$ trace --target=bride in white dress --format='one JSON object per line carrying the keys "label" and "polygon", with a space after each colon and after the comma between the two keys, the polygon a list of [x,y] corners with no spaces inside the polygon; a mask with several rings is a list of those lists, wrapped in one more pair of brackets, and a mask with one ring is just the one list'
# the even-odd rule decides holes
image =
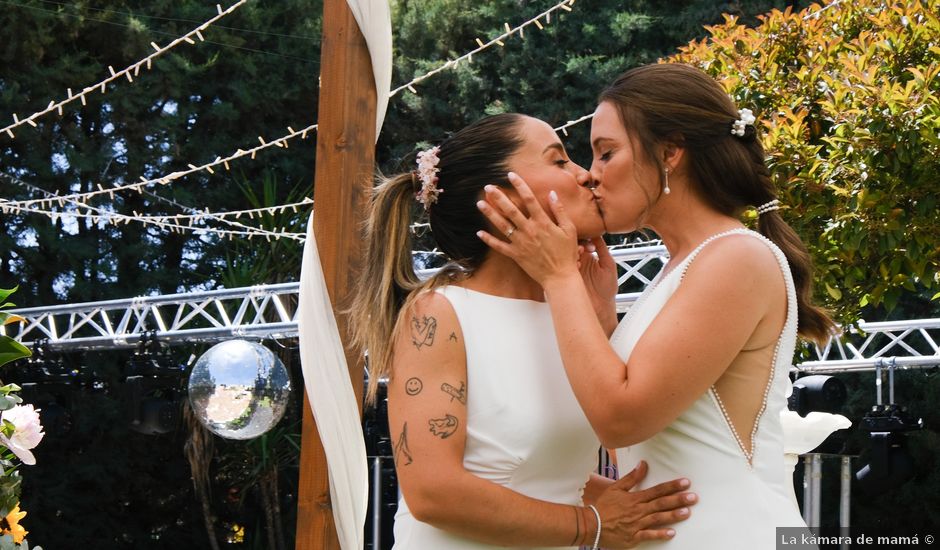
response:
{"label": "bride in white dress", "polygon": [[[807,338],[825,339],[833,327],[825,313],[810,302],[811,265],[806,249],[782,217],[750,111],[738,111],[719,84],[699,70],[685,65],[661,64],[629,70],[601,94],[591,130],[595,195],[608,232],[623,233],[648,228],[656,232],[670,253],[670,261],[615,329],[608,316],[599,321],[591,304],[613,300],[616,267],[601,238],[592,241],[598,255],[579,254],[563,201],[551,196],[549,217],[519,176],[511,178],[529,215],[524,214],[498,190],[491,190],[481,209],[499,231],[512,231],[511,244],[481,235],[494,250],[513,258],[542,285],[549,303],[565,368],[577,399],[605,447],[615,448],[619,467],[627,469],[644,459],[649,465],[648,484],[682,473],[694,481],[701,503],[673,539],[642,546],[678,549],[774,549],[779,538],[776,527],[805,527],[792,493],[792,480],[785,465],[780,413],[786,408],[788,372],[798,333]],[[749,206],[757,206],[759,233],[745,229],[740,217]]]}
{"label": "bride in white dress", "polygon": [[[490,251],[474,234],[486,223],[475,206],[485,185],[506,182],[507,169],[522,172],[536,190],[556,193],[564,198],[577,228],[585,237],[603,233],[603,223],[588,187],[589,173],[570,160],[558,136],[546,122],[519,114],[500,114],[480,120],[420,155],[418,171],[390,177],[375,189],[366,226],[366,250],[353,315],[357,339],[369,352],[371,380],[388,377],[388,416],[401,495],[394,528],[395,550],[481,550],[499,547],[536,548],[605,544],[610,547],[632,547],[637,541],[671,537],[671,525],[688,517],[695,495],[684,492],[683,479],[632,491],[646,470],[644,465],[616,483],[589,473],[597,467],[599,442],[569,386],[553,334],[551,313],[539,285],[510,259]],[[410,238],[413,210],[426,214],[436,245],[450,261],[435,277],[423,282],[415,275]]]}

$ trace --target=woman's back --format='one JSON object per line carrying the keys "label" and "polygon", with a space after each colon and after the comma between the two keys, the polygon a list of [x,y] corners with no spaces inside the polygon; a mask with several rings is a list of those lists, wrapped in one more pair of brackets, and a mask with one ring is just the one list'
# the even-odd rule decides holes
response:
{"label": "woman's back", "polygon": [[[657,543],[669,548],[723,549],[727,548],[770,549],[775,547],[775,527],[804,526],[790,488],[792,482],[784,465],[783,438],[779,415],[785,408],[789,366],[796,340],[796,298],[792,279],[782,252],[757,233],[741,229],[719,234],[705,241],[671,272],[654,282],[628,313],[611,338],[611,344],[625,362],[646,329],[680,285],[686,270],[704,246],[715,239],[735,235],[747,235],[765,242],[777,258],[786,285],[787,305],[782,322],[770,313],[767,326],[776,326],[777,338],[765,340],[768,327],[759,327],[748,344],[754,348],[740,353],[722,377],[664,430],[644,442],[617,450],[619,468],[630,468],[641,459],[650,463],[650,474],[645,483],[655,484],[660,480],[682,475],[694,480],[702,505],[671,541]],[[693,357],[688,368],[695,368]]]}

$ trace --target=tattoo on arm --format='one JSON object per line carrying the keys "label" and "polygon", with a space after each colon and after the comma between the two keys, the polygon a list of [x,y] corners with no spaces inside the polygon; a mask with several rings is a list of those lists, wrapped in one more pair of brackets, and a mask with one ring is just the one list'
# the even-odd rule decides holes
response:
{"label": "tattoo on arm", "polygon": [[449,340],[457,342],[456,341],[458,340],[456,335],[455,332],[452,332],[449,337]]}
{"label": "tattoo on arm", "polygon": [[417,395],[421,392],[423,388],[423,384],[421,380],[416,377],[412,377],[406,381],[405,388],[406,393],[411,396]]}
{"label": "tattoo on arm", "polygon": [[413,316],[411,325],[412,331],[412,341],[418,350],[423,346],[429,346],[433,345],[437,324],[437,319],[433,317],[423,316],[420,320],[417,316]]}
{"label": "tattoo on arm", "polygon": [[441,390],[451,396],[451,403],[456,398],[460,403],[466,405],[466,386],[463,380],[460,384],[460,388],[456,388],[448,383],[443,383],[441,386]]}
{"label": "tattoo on arm", "polygon": [[452,435],[456,430],[458,425],[458,421],[456,417],[448,414],[443,418],[429,420],[430,430],[432,434],[438,436],[442,439],[445,439]]}
{"label": "tattoo on arm", "polygon": [[408,447],[407,438],[407,423],[404,423],[401,434],[394,446],[393,455],[394,461],[396,466],[404,466],[409,465],[414,461]]}

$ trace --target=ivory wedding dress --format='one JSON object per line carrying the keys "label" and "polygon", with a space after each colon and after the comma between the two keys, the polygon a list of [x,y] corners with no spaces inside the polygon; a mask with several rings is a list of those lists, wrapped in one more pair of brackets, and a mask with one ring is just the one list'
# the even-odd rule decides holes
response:
{"label": "ivory wedding dress", "polygon": [[[599,442],[572,392],[562,363],[548,303],[499,297],[455,286],[448,286],[437,290],[447,298],[454,308],[463,333],[467,362],[467,437],[463,466],[473,474],[533,498],[563,504],[580,505],[584,484],[598,464]],[[394,550],[476,550],[500,548],[456,536],[415,519],[402,497],[395,519]]]}
{"label": "ivory wedding dress", "polygon": [[[689,519],[676,525],[674,539],[643,544],[641,548],[712,550],[771,550],[777,547],[776,527],[806,527],[793,496],[792,478],[784,461],[784,436],[779,414],[787,408],[786,394],[790,384],[788,375],[797,335],[797,303],[793,281],[785,256],[771,241],[753,231],[737,229],[715,235],[701,244],[670,272],[653,282],[630,309],[611,337],[611,344],[623,361],[627,362],[638,340],[679,286],[688,267],[703,248],[716,239],[737,236],[760,239],[775,253],[786,282],[788,307],[786,322],[777,342],[762,408],[751,433],[738,434],[726,414],[721,399],[714,386],[702,395],[668,427],[648,440],[617,451],[619,471],[629,471],[642,459],[649,463],[649,474],[640,487],[645,488],[680,477],[688,477],[699,500]],[[741,437],[749,438],[752,452],[748,453]]]}

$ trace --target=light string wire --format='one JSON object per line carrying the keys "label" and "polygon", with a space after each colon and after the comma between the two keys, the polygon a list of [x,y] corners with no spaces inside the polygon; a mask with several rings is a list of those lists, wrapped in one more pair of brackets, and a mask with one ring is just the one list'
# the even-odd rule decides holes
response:
{"label": "light string wire", "polygon": [[567,128],[571,127],[580,123],[587,120],[592,119],[594,115],[593,113],[589,113],[579,118],[572,120],[567,121],[564,125],[559,126],[553,129],[556,133],[560,131],[566,136],[568,136]]}
{"label": "light string wire", "polygon": [[107,195],[113,200],[115,193],[128,190],[142,192],[143,188],[157,184],[165,185],[173,181],[195,173],[205,171],[214,174],[213,168],[223,166],[226,170],[230,169],[229,162],[248,155],[254,161],[257,152],[273,146],[289,148],[287,141],[299,135],[304,140],[310,131],[316,130],[318,124],[313,124],[301,130],[295,130],[288,125],[289,133],[272,141],[265,141],[262,136],[257,137],[261,145],[246,150],[240,148],[233,153],[225,157],[218,157],[214,160],[199,166],[189,164],[187,170],[178,171],[150,179],[141,176],[139,182],[106,188],[98,183],[95,191],[58,195],[54,198],[32,199],[21,201],[5,201],[3,204],[9,207],[31,207],[35,205],[39,208],[44,208],[58,202],[60,206],[65,201],[76,201],[80,202],[99,195]]}
{"label": "light string wire", "polygon": [[284,212],[289,208],[296,214],[298,206],[313,205],[313,198],[305,197],[302,201],[269,207],[261,207],[237,211],[216,212],[212,212],[205,209],[201,211],[194,207],[188,206],[144,189],[143,193],[161,202],[172,205],[186,212],[190,212],[193,218],[202,218],[209,217],[228,224],[233,224],[237,226],[238,224],[225,219],[226,216],[234,215],[237,220],[241,215],[247,214],[251,220],[257,212],[260,216],[266,213],[270,215]]}
{"label": "light string wire", "polygon": [[[66,204],[71,204],[80,209],[85,209],[94,214],[84,214],[76,212],[52,211],[30,207],[21,207],[0,198],[0,212],[7,213],[11,212],[43,215],[50,218],[54,223],[60,218],[71,217],[91,219],[95,223],[103,220],[116,226],[118,222],[126,224],[132,221],[165,227],[174,222],[173,229],[180,230],[242,235],[248,233],[260,236],[268,236],[277,239],[281,237],[289,238],[303,242],[306,236],[302,233],[290,233],[284,228],[279,232],[245,225],[225,218],[232,215],[237,219],[246,214],[251,220],[257,215],[282,213],[289,209],[295,213],[302,207],[313,205],[313,199],[306,197],[298,202],[281,205],[234,211],[218,212],[202,211],[148,191],[142,191],[147,195],[191,213],[187,215],[141,215],[136,213],[130,216],[90,206],[78,201],[66,200]],[[0,173],[0,176],[24,187],[43,194],[54,200],[64,198],[46,190],[18,179],[7,174]],[[193,227],[192,223],[202,223],[207,219],[218,221],[246,231],[225,232],[209,227]],[[430,228],[430,224],[426,222],[411,224],[412,231]],[[415,250],[412,254],[427,254],[442,255],[437,249],[430,251]],[[177,225],[182,221],[188,221],[188,226]]]}
{"label": "light string wire", "polygon": [[[134,190],[139,192],[143,188],[159,183],[165,185],[173,181],[197,172],[206,171],[213,173],[213,168],[222,165],[229,170],[228,162],[246,155],[254,159],[257,152],[276,145],[287,149],[289,140],[299,136],[304,140],[308,132],[316,130],[318,125],[314,124],[296,132],[288,125],[289,133],[272,141],[266,141],[258,135],[261,145],[247,150],[239,149],[234,153],[226,157],[217,157],[214,161],[198,166],[189,163],[189,170],[180,171],[150,179],[142,177],[140,182],[105,188],[99,184],[97,191],[83,192],[43,199],[33,199],[21,201],[6,201],[4,206],[32,208],[36,206],[41,210],[51,207],[55,202],[68,200],[81,202],[99,195],[107,194],[113,201],[114,193],[125,190]],[[505,23],[506,32],[484,44],[478,39],[479,47],[427,73],[392,91],[390,97],[406,87],[413,90],[413,85],[448,68],[456,67],[459,60],[470,59],[474,54],[497,45],[504,45],[501,40],[517,32],[523,37],[523,27],[534,24],[541,30],[545,26],[539,21],[544,18],[549,25],[552,13],[558,10],[570,11],[576,0],[564,0],[514,28]]]}
{"label": "light string wire", "polygon": [[[0,211],[6,214],[13,213],[36,214],[43,215],[51,219],[52,223],[56,223],[60,218],[74,218],[89,219],[94,223],[104,222],[114,226],[134,222],[158,227],[167,231],[179,233],[212,233],[231,240],[236,236],[245,236],[250,239],[255,236],[264,237],[268,240],[284,238],[303,241],[305,236],[301,233],[290,233],[283,228],[279,231],[273,231],[240,223],[224,217],[233,216],[237,219],[243,215],[253,219],[256,213],[259,217],[266,213],[271,214],[291,209],[294,213],[301,207],[312,204],[312,199],[306,198],[300,202],[276,206],[225,212],[201,212],[161,197],[156,197],[195,212],[187,215],[142,215],[136,212],[131,216],[91,206],[81,202],[67,199],[59,207],[64,208],[64,204],[69,204],[88,213],[46,210],[38,207],[22,207],[8,204],[4,199],[0,199]],[[0,174],[3,177],[19,185],[44,194],[56,200],[64,198],[7,174]],[[217,221],[239,229],[231,230],[208,227],[197,227],[192,224],[206,223],[207,219]]]}
{"label": "light string wire", "polygon": [[87,104],[85,96],[98,89],[103,95],[106,91],[107,84],[122,77],[126,77],[129,82],[134,83],[133,77],[138,76],[141,67],[145,66],[147,71],[151,69],[152,60],[162,55],[182,43],[195,44],[194,36],[201,41],[205,40],[202,34],[210,25],[245,4],[248,0],[240,0],[223,11],[220,5],[216,4],[218,14],[186,34],[172,41],[167,46],[161,47],[154,42],[150,42],[155,52],[120,71],[115,71],[113,66],[108,66],[111,76],[93,85],[87,87],[77,94],[73,94],[72,89],[67,88],[68,98],[57,102],[51,100],[46,109],[34,113],[21,120],[15,112],[13,115],[14,123],[0,129],[0,134],[6,133],[10,138],[15,138],[13,130],[24,124],[36,127],[35,119],[56,110],[61,117],[63,113],[62,106],[77,100],[81,101],[83,106]]}
{"label": "light string wire", "polygon": [[[171,215],[161,216],[149,216],[150,218],[167,219],[178,219],[187,218],[192,220],[189,224],[202,222],[207,218],[241,229],[248,229],[261,235],[269,234],[276,237],[288,235],[305,237],[302,233],[276,233],[225,219],[226,216],[234,215],[237,220],[241,215],[247,215],[252,220],[255,213],[260,216],[265,213],[269,214],[282,213],[289,208],[296,213],[299,206],[313,205],[313,200],[308,197],[299,202],[276,206],[225,212],[209,212],[208,210],[200,211],[149,191],[144,190],[141,192],[157,200],[174,206],[184,211],[191,212],[190,216]],[[0,175],[21,186],[43,194],[53,199],[58,198],[56,194],[1,172]],[[102,213],[102,209],[94,209],[83,203],[76,201],[68,201],[80,208],[85,208]],[[45,212],[32,209],[11,208],[11,211],[41,214]],[[74,215],[74,213],[60,212],[52,212],[58,217]],[[114,216],[113,212],[104,210],[102,216]],[[0,208],[5,201],[0,197]],[[147,220],[139,220],[146,224]],[[139,218],[148,218],[148,216],[142,216]],[[133,217],[136,221],[139,217]]]}
{"label": "light string wire", "polygon": [[508,23],[504,23],[505,32],[485,43],[480,39],[476,37],[477,48],[454,59],[448,60],[442,65],[421,76],[415,78],[409,82],[394,89],[390,92],[389,97],[393,97],[406,88],[413,93],[418,94],[415,85],[432,76],[451,68],[455,68],[463,61],[472,62],[472,56],[495,45],[504,46],[503,40],[509,38],[514,34],[518,33],[520,37],[524,39],[524,28],[530,25],[534,25],[541,31],[544,27],[540,20],[545,18],[545,24],[551,24],[551,14],[558,10],[570,11],[576,0],[564,0],[534,17],[515,27],[510,27]]}

